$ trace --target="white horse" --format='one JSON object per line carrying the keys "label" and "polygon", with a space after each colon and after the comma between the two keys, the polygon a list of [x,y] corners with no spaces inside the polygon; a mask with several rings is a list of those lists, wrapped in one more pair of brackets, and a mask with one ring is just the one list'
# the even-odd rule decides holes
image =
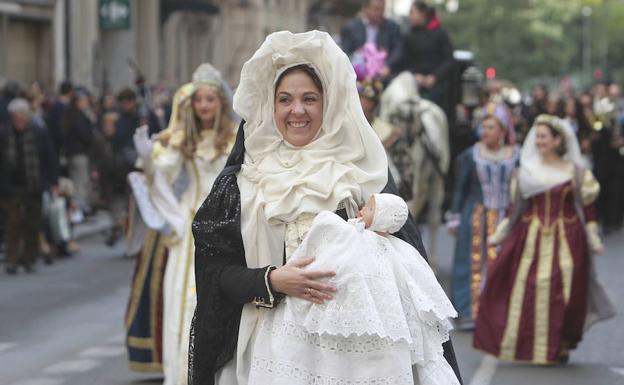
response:
{"label": "white horse", "polygon": [[[380,105],[380,118],[402,129],[403,138],[409,145],[408,153],[411,158],[407,165],[411,170],[399,170],[402,176],[409,176],[403,182],[411,185],[412,198],[408,203],[413,217],[418,218],[426,204],[428,204],[427,220],[430,234],[428,247],[431,267],[436,269],[436,250],[437,230],[441,222],[441,214],[444,197],[444,181],[449,167],[450,157],[448,126],[447,118],[443,110],[433,102],[421,98],[413,74],[407,71],[398,75],[389,85],[382,94]],[[402,167],[401,163],[397,165],[398,169]]]}

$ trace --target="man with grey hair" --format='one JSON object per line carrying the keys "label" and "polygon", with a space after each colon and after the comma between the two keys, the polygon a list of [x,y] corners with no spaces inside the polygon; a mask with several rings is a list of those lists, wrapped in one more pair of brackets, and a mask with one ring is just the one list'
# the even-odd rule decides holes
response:
{"label": "man with grey hair", "polygon": [[55,151],[47,130],[32,123],[29,104],[26,99],[16,98],[7,105],[11,123],[0,127],[0,202],[5,205],[6,215],[6,253],[7,259],[6,272],[14,275],[21,264],[27,272],[33,271],[33,265],[38,252],[42,194],[47,189],[55,194],[58,176]]}

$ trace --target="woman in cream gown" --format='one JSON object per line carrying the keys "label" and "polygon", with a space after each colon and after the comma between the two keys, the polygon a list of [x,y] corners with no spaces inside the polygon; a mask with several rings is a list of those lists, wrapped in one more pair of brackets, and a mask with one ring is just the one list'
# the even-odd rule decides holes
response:
{"label": "woman in cream gown", "polygon": [[[143,166],[151,182],[150,195],[153,204],[168,225],[170,232],[168,239],[168,257],[163,286],[163,367],[166,385],[181,385],[187,383],[188,352],[190,325],[196,305],[194,259],[195,251],[191,226],[195,214],[212,188],[213,182],[223,168],[236,136],[230,106],[231,91],[216,69],[208,64],[203,64],[194,73],[192,83],[184,85],[177,91],[174,100],[174,108],[169,129],[160,134]],[[180,188],[180,180],[185,181],[180,195]],[[145,138],[134,141],[146,142]]]}

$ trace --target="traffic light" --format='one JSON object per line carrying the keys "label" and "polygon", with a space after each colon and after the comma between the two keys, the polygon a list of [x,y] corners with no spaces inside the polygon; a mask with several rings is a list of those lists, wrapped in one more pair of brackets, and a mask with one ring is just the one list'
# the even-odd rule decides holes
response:
{"label": "traffic light", "polygon": [[487,67],[485,71],[485,75],[487,79],[494,79],[496,76],[496,70],[495,68],[490,66],[491,67]]}

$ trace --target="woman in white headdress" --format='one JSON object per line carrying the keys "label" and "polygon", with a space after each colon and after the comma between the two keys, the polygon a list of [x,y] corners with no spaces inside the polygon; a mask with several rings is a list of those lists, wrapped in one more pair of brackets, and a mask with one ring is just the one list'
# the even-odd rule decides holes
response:
{"label": "woman in white headdress", "polygon": [[[135,137],[135,145],[142,158],[142,166],[149,181],[149,197],[153,206],[166,225],[166,229],[160,231],[158,237],[162,238],[162,232],[169,232],[155,249],[166,248],[168,253],[162,288],[163,307],[162,312],[162,364],[166,385],[182,385],[188,382],[188,351],[191,320],[196,306],[194,260],[195,252],[191,227],[195,214],[212,188],[213,182],[224,166],[235,139],[235,124],[231,106],[231,90],[218,71],[209,64],[205,63],[198,67],[193,76],[193,81],[180,87],[174,97],[172,114],[168,128],[160,133],[153,144],[147,136],[146,127],[138,128]],[[145,305],[140,297],[130,301],[127,320],[132,321]],[[158,264],[151,268],[137,269],[135,281],[157,274]],[[128,342],[136,349],[140,348],[141,341],[134,338]],[[158,316],[157,299],[155,304],[150,303],[153,315]],[[151,297],[157,297],[160,287],[152,287]],[[161,340],[156,336],[153,345],[158,346]]]}
{"label": "woman in white headdress", "polygon": [[474,340],[475,347],[494,355],[503,360],[526,361],[536,364],[567,362],[570,350],[576,348],[585,329],[595,322],[613,316],[614,310],[605,292],[596,279],[592,255],[603,251],[603,246],[598,234],[594,204],[600,189],[591,171],[584,169],[577,139],[571,127],[561,119],[548,115],[539,115],[522,148],[517,185],[517,199],[509,217],[503,220],[489,240],[491,244],[502,243],[499,253],[489,266],[486,283],[481,296]]}
{"label": "woman in white headdress", "polygon": [[[353,218],[369,196],[382,191],[396,193],[396,188],[388,176],[387,160],[382,144],[368,123],[361,109],[355,81],[355,73],[347,57],[326,32],[311,31],[299,34],[280,32],[269,35],[257,52],[243,67],[240,84],[234,97],[234,109],[244,120],[239,129],[236,144],[225,168],[195,219],[193,226],[196,250],[197,307],[191,333],[190,378],[193,384],[248,384],[254,350],[261,319],[275,308],[286,295],[321,304],[330,299],[334,288],[322,280],[332,276],[334,272],[306,268],[314,258],[304,258],[292,264],[284,264],[289,255],[302,241],[315,218],[322,211],[335,212],[344,219]],[[414,246],[425,256],[415,225],[411,217],[395,235]],[[451,344],[445,344],[445,356],[457,373],[457,367]],[[291,357],[295,362],[302,357]]]}

